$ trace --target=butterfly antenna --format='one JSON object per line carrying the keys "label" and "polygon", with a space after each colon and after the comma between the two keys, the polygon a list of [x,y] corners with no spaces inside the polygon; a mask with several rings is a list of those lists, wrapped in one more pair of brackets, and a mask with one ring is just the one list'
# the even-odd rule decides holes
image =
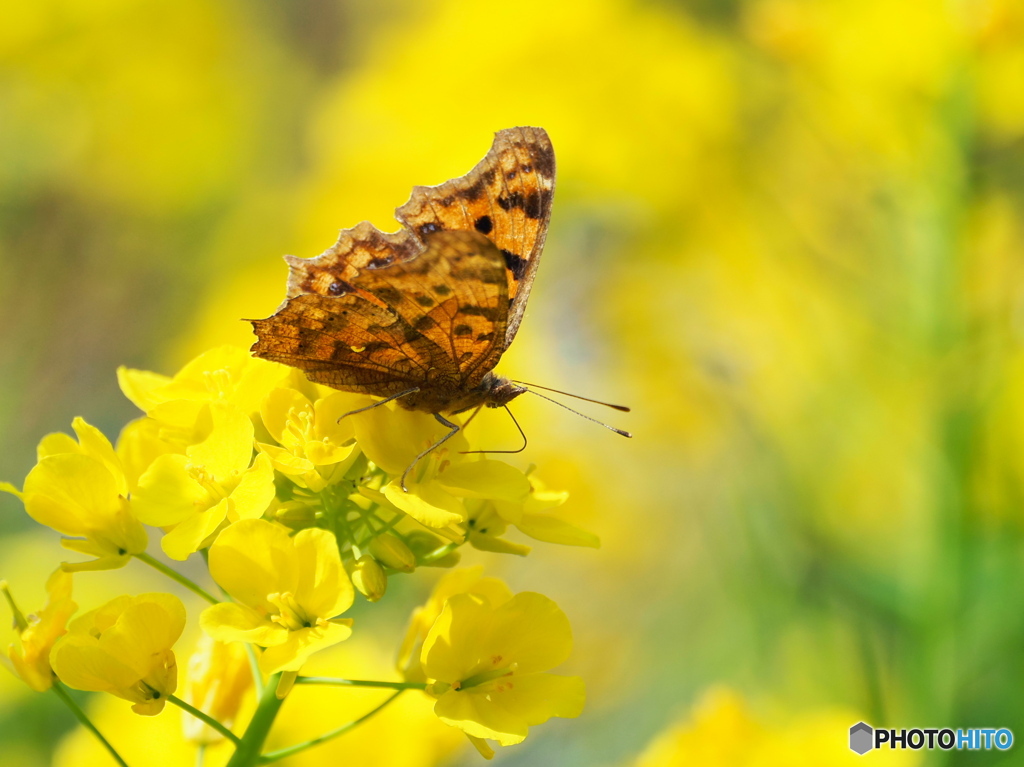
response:
{"label": "butterfly antenna", "polygon": [[614,427],[587,415],[575,410],[556,400],[529,389],[528,391],[573,413],[577,415],[604,427],[616,433],[628,438],[632,437],[631,433]]}
{"label": "butterfly antenna", "polygon": [[522,381],[515,380],[514,383],[530,387],[568,396],[585,401],[606,406],[621,412],[631,412],[630,407],[610,403],[577,395],[548,387],[541,386]]}
{"label": "butterfly antenna", "polygon": [[528,442],[526,435],[519,423],[506,404],[504,408],[517,428],[523,440],[523,445],[519,448],[515,450],[486,450],[460,451],[464,454],[477,453],[490,453],[511,454],[520,453],[526,449]]}

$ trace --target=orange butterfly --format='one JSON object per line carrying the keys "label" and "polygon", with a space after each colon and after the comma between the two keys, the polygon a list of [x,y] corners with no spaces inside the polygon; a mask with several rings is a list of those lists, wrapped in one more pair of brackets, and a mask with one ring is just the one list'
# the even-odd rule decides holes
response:
{"label": "orange butterfly", "polygon": [[251,349],[255,356],[301,368],[310,380],[338,389],[386,398],[371,407],[396,399],[403,408],[428,412],[451,431],[415,459],[402,476],[402,483],[417,461],[461,429],[441,413],[455,414],[475,408],[503,406],[529,389],[492,372],[518,331],[540,259],[550,217],[555,179],[554,153],[546,132],[541,128],[521,127],[499,131],[489,152],[468,174],[435,187],[415,186],[409,201],[395,211],[402,230],[384,234],[366,221],[341,233],[335,246],[314,259],[286,257],[290,267],[286,300],[272,317],[252,322],[258,339]]}

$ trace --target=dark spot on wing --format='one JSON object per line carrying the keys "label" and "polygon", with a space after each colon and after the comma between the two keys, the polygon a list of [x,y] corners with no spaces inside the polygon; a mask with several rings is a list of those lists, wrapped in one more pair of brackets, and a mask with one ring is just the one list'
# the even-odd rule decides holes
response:
{"label": "dark spot on wing", "polygon": [[419,331],[411,327],[406,327],[404,330],[403,335],[405,342],[410,343],[415,342],[424,338],[423,334]]}
{"label": "dark spot on wing", "polygon": [[514,208],[523,208],[524,204],[524,198],[520,191],[515,191],[505,196],[500,196],[497,201],[502,210],[509,211]]}
{"label": "dark spot on wing", "polygon": [[452,292],[451,288],[447,285],[443,284],[439,284],[431,287],[431,290],[436,294],[443,297],[448,295]]}
{"label": "dark spot on wing", "polygon": [[494,332],[488,333],[482,333],[477,336],[476,340],[479,342],[488,342],[492,341],[494,337]]}
{"label": "dark spot on wing", "polygon": [[525,276],[527,261],[522,257],[502,248],[501,252],[504,257],[507,268],[512,274],[515,280],[519,281]]}
{"label": "dark spot on wing", "polygon": [[484,179],[485,183],[489,185],[493,183],[495,179],[496,173],[494,168],[490,168],[483,172],[482,177]]}
{"label": "dark spot on wing", "polygon": [[366,267],[370,269],[377,269],[385,267],[389,265],[393,262],[393,257],[375,257],[367,263]]}
{"label": "dark spot on wing", "polygon": [[480,316],[492,321],[498,320],[499,311],[497,307],[485,306],[466,305],[459,308],[457,313],[470,316]]}
{"label": "dark spot on wing", "polygon": [[449,207],[453,204],[455,199],[454,195],[449,195],[440,200],[440,204],[444,207]]}
{"label": "dark spot on wing", "polygon": [[468,201],[473,201],[483,196],[487,182],[481,177],[471,185],[459,191],[459,196]]}
{"label": "dark spot on wing", "polygon": [[336,280],[327,287],[327,291],[328,295],[337,297],[344,295],[352,291],[353,287],[348,283],[340,280]]}
{"label": "dark spot on wing", "polygon": [[418,232],[421,237],[440,231],[442,228],[439,224],[432,222],[428,222],[420,225],[418,228]]}
{"label": "dark spot on wing", "polygon": [[523,173],[529,174],[533,171],[533,167],[529,164],[522,164],[519,170]]}
{"label": "dark spot on wing", "polygon": [[489,215],[485,215],[480,217],[474,222],[474,226],[477,231],[486,235],[492,231],[493,227],[493,223]]}
{"label": "dark spot on wing", "polygon": [[424,294],[418,294],[415,299],[417,303],[421,306],[428,308],[433,307],[436,303],[432,297],[428,295]]}
{"label": "dark spot on wing", "polygon": [[415,321],[414,326],[415,329],[421,331],[426,331],[436,326],[436,321],[431,317],[427,315],[424,315]]}
{"label": "dark spot on wing", "polygon": [[454,327],[453,332],[454,336],[466,336],[472,334],[473,328],[469,325],[461,324]]}
{"label": "dark spot on wing", "polygon": [[516,178],[517,172],[513,170],[506,173],[505,176],[507,180],[512,180]]}
{"label": "dark spot on wing", "polygon": [[536,148],[536,151],[531,153],[535,170],[541,176],[548,179],[553,179],[555,174],[554,154],[543,148]]}
{"label": "dark spot on wing", "polygon": [[403,297],[401,291],[389,286],[383,286],[372,291],[374,295],[390,305],[393,305],[401,302]]}
{"label": "dark spot on wing", "polygon": [[549,203],[550,192],[543,190],[534,190],[529,193],[524,202],[523,209],[526,216],[532,219],[538,219],[543,217],[545,209]]}

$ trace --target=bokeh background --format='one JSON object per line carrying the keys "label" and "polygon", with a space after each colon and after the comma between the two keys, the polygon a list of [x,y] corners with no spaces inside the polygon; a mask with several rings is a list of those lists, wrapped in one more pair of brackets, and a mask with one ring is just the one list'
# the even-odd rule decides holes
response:
{"label": "bokeh background", "polygon": [[[112,437],[136,413],[115,386],[117,364],[169,372],[211,345],[252,343],[245,317],[266,317],[284,295],[284,252],[311,257],[333,243],[337,230],[367,218],[386,231],[413,184],[438,184],[471,168],[501,127],[541,125],[552,135],[560,171],[548,243],[524,327],[499,372],[635,407],[630,416],[583,406],[637,435],[629,442],[539,400],[515,402],[531,444],[517,464],[535,463],[546,484],[571,491],[570,517],[602,536],[600,551],[538,544],[528,558],[473,556],[517,590],[537,589],[556,599],[575,624],[576,652],[565,670],[588,680],[589,708],[579,720],[554,720],[499,757],[510,765],[847,764],[846,729],[861,717],[878,726],[1009,727],[1024,739],[1024,244],[1024,7],[1014,0],[634,0],[475,2],[468,0],[178,0],[43,0],[6,6],[0,32],[0,477],[21,485],[39,438],[81,414]],[[56,701],[0,674],[0,750],[5,764],[106,764]],[[477,764],[479,759],[411,697],[372,733],[309,756],[386,765]],[[54,534],[31,523],[14,497],[0,495],[0,569],[27,607],[41,605],[43,576],[63,557]],[[432,574],[402,579],[383,603],[356,616],[366,638],[346,649],[387,667],[406,616],[432,582]],[[93,699],[90,709],[124,751],[177,739],[178,714],[136,718],[122,701]],[[86,608],[120,592],[167,588],[135,564],[129,570],[77,578],[76,600]],[[1019,764],[1019,745],[1009,752],[935,752],[879,764]],[[371,705],[340,689],[316,706],[323,725]],[[193,753],[162,744],[146,764],[192,764]],[[479,442],[514,438],[496,411],[478,431]]]}

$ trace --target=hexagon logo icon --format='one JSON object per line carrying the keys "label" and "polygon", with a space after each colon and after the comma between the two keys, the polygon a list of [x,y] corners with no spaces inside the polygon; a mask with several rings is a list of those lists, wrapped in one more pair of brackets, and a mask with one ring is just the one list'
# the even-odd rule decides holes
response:
{"label": "hexagon logo icon", "polygon": [[850,728],[849,735],[849,745],[850,749],[859,755],[864,755],[873,748],[873,728],[864,722],[859,722]]}

